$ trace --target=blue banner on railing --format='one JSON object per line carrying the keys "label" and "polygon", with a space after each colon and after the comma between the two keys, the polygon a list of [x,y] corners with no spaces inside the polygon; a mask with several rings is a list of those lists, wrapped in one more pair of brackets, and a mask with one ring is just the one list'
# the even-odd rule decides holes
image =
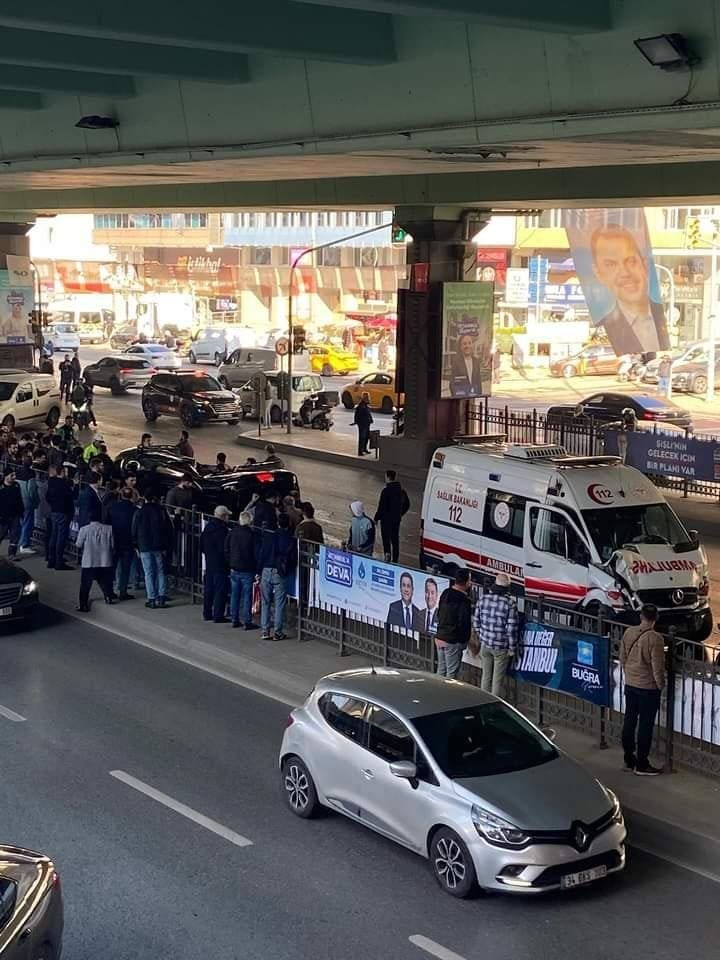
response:
{"label": "blue banner on railing", "polygon": [[610,706],[609,638],[531,621],[525,625],[521,642],[510,672],[521,681],[562,691],[600,706]]}
{"label": "blue banner on railing", "polygon": [[683,479],[714,482],[720,481],[720,445],[717,441],[660,432],[630,431],[608,431],[605,435],[605,453],[612,455],[619,455],[627,465],[635,467],[645,474],[672,476]]}

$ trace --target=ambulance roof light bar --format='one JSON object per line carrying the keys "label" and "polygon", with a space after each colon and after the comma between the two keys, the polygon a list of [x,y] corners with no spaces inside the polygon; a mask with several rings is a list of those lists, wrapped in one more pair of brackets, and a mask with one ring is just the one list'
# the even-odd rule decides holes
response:
{"label": "ambulance roof light bar", "polygon": [[501,433],[496,434],[461,434],[455,435],[453,439],[456,444],[461,445],[504,444],[507,440],[507,434]]}
{"label": "ambulance roof light bar", "polygon": [[512,458],[530,461],[539,460],[554,460],[561,459],[567,456],[567,451],[563,446],[559,445],[527,444],[510,444],[506,452],[506,456]]}
{"label": "ambulance roof light bar", "polygon": [[616,465],[622,463],[622,457],[610,455],[602,456],[570,456],[566,455],[561,457],[551,458],[554,465],[562,468],[571,467],[601,466],[606,465]]}

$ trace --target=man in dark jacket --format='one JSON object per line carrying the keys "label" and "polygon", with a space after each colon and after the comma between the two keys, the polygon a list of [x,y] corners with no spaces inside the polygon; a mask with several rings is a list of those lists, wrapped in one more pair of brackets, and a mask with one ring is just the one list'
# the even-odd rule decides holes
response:
{"label": "man in dark jacket", "polygon": [[78,527],[82,528],[92,522],[100,522],[102,518],[102,503],[103,499],[102,478],[98,473],[92,471],[85,477],[85,482],[78,496]]}
{"label": "man in dark jacket", "polygon": [[137,549],[144,570],[147,596],[146,607],[153,609],[166,607],[167,585],[164,554],[171,547],[172,528],[165,509],[158,501],[158,496],[156,490],[150,489],[145,493],[145,502],[133,518],[132,533],[133,546]]}
{"label": "man in dark jacket", "polygon": [[355,409],[353,423],[358,427],[358,455],[362,456],[369,453],[368,446],[370,429],[373,419],[369,404],[369,394],[363,393],[359,402]]}
{"label": "man in dark jacket", "polygon": [[200,538],[201,549],[205,560],[205,567],[203,597],[203,620],[218,623],[225,623],[229,622],[225,615],[228,579],[228,567],[225,551],[225,546],[228,535],[228,519],[232,514],[226,506],[220,505],[215,508],[213,517],[207,522]]}
{"label": "man in dark jacket", "polygon": [[[262,601],[261,624],[264,640],[282,640],[287,638],[283,631],[287,592],[287,578],[295,569],[297,558],[297,542],[290,532],[287,515],[281,514],[278,518],[278,526],[276,530],[263,527],[258,566],[260,572]],[[273,623],[274,629],[270,629],[271,611],[274,607]]]}
{"label": "man in dark jacket", "polygon": [[75,503],[73,485],[67,478],[64,471],[50,464],[48,471],[48,478],[46,499],[50,512],[51,529],[47,568],[59,570],[72,569],[64,563],[64,551],[68,536],[69,526],[75,512]]}
{"label": "man in dark jacket", "polygon": [[461,669],[463,652],[469,641],[471,633],[471,604],[468,594],[470,587],[470,572],[461,568],[456,574],[453,585],[442,592],[438,607],[438,618],[436,638],[438,661],[437,674],[453,679],[457,677]]}
{"label": "man in dark jacket", "polygon": [[399,536],[401,519],[408,512],[410,505],[409,497],[396,478],[396,472],[392,470],[387,470],[385,475],[386,483],[381,493],[374,519],[375,523],[380,525],[385,562],[397,563],[399,558]]}
{"label": "man in dark jacket", "polygon": [[119,498],[110,503],[107,508],[108,520],[113,530],[115,592],[120,600],[131,600],[135,598],[128,593],[128,587],[133,559],[135,555],[132,538],[132,523],[137,510],[132,498],[132,491],[128,488],[123,488],[120,492]]}
{"label": "man in dark jacket", "polygon": [[225,549],[225,557],[230,569],[231,587],[230,613],[233,627],[240,628],[241,620],[246,630],[257,629],[257,625],[252,620],[252,601],[253,587],[257,571],[257,559],[256,555],[257,539],[252,528],[252,515],[244,510],[240,515],[238,525],[232,527],[226,538]]}
{"label": "man in dark jacket", "polygon": [[72,381],[73,388],[80,380],[81,376],[81,366],[78,355],[77,348],[73,352],[73,356],[70,362]]}
{"label": "man in dark jacket", "polygon": [[24,509],[22,494],[13,469],[9,468],[5,473],[3,483],[0,489],[0,544],[7,536],[9,540],[8,559],[16,559]]}
{"label": "man in dark jacket", "polygon": [[71,362],[69,356],[65,355],[64,359],[59,365],[61,401],[63,399],[69,403],[73,382],[73,374]]}

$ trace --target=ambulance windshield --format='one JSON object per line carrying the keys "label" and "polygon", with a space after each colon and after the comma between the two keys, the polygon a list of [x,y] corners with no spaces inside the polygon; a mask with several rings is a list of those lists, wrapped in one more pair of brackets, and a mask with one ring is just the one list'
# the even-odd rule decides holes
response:
{"label": "ambulance windshield", "polygon": [[690,542],[690,537],[678,518],[666,503],[658,503],[587,510],[582,511],[589,532],[602,560],[607,561],[615,551],[622,548],[626,544],[639,544],[670,545]]}

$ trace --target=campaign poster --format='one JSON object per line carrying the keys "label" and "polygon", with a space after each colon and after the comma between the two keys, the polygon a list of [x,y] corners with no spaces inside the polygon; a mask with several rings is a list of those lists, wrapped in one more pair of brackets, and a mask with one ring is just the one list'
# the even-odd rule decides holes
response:
{"label": "campaign poster", "polygon": [[443,301],[442,310],[442,375],[440,396],[444,399],[486,396],[491,395],[492,379],[492,361],[494,284],[489,282],[455,282],[442,284]]}
{"label": "campaign poster", "polygon": [[668,328],[644,210],[640,208],[567,210],[563,212],[564,224],[577,273],[593,324],[598,332],[603,329],[617,356],[632,355],[653,355],[670,349]]}
{"label": "campaign poster", "polygon": [[607,638],[537,622],[529,621],[525,626],[522,638],[510,671],[520,681],[562,691],[600,706],[610,706],[609,642]]}
{"label": "campaign poster", "polygon": [[390,628],[410,634],[435,633],[437,628],[438,604],[440,595],[450,584],[449,579],[399,565],[388,563],[372,557],[321,546],[319,553],[319,568],[316,589],[317,602],[323,606],[344,610],[351,618],[387,624]]}
{"label": "campaign poster", "polygon": [[608,431],[605,436],[605,454],[619,455],[626,464],[635,468],[645,474],[669,476],[688,480],[714,482],[720,481],[720,443],[711,439],[703,439],[668,433],[643,431]]}
{"label": "campaign poster", "polygon": [[26,342],[30,337],[29,315],[34,307],[34,292],[30,270],[30,262],[28,258],[7,255],[8,270],[0,270],[0,340],[9,343]]}

